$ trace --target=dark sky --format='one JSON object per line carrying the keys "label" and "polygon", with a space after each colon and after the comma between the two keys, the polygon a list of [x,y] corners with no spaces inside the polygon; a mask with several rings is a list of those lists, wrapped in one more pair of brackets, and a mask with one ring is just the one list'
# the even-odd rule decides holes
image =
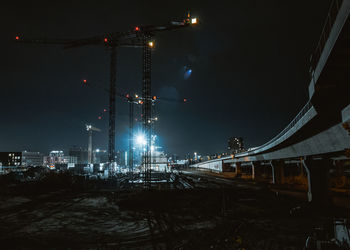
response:
{"label": "dark sky", "polygon": [[[174,19],[183,18],[188,9],[201,19],[201,25],[197,27],[159,34],[156,41],[157,45],[153,55],[152,94],[170,98],[190,98],[189,104],[159,103],[156,107],[159,120],[155,128],[161,146],[169,153],[183,154],[196,151],[203,154],[225,151],[229,136],[242,136],[247,147],[259,146],[280,132],[296,115],[308,99],[308,60],[318,40],[331,0],[285,1],[278,0],[254,1],[241,0],[221,1],[91,1],[8,1],[1,6],[0,109],[0,151],[14,151],[25,150],[46,152],[57,149],[66,150],[73,145],[86,146],[88,137],[83,124],[90,123],[104,130],[95,136],[95,147],[107,148],[107,116],[100,120],[96,119],[108,105],[108,94],[100,90],[82,87],[81,81],[85,78],[108,87],[109,73],[109,53],[104,47],[86,47],[64,51],[60,47],[12,43],[13,37],[82,38],[111,32],[131,29],[139,24],[162,24]],[[142,55],[139,49],[121,48],[118,55],[118,91],[140,93],[142,73]],[[117,101],[117,149],[127,149],[128,104]],[[190,79],[184,80],[184,66],[191,66],[193,71]]]}

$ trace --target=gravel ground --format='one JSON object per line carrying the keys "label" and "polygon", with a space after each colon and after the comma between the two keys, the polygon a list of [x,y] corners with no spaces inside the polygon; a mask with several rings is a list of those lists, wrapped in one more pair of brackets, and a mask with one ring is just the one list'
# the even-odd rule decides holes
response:
{"label": "gravel ground", "polygon": [[[350,214],[348,210],[333,210],[325,216],[312,210],[312,213],[302,213],[292,217],[289,212],[291,208],[297,206],[302,201],[286,196],[277,196],[265,186],[240,180],[223,180],[219,178],[191,173],[183,173],[174,177],[174,182],[158,185],[156,190],[146,191],[136,187],[129,189],[111,188],[107,189],[86,187],[78,188],[68,185],[66,180],[48,191],[41,190],[42,185],[30,183],[13,185],[0,195],[0,243],[3,249],[302,249],[306,238],[314,227],[331,221],[336,212],[337,216]],[[32,188],[37,185],[41,188]]]}

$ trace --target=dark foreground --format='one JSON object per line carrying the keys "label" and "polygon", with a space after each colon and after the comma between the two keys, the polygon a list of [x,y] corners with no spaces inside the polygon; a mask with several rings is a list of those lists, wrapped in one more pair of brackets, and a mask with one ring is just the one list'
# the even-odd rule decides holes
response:
{"label": "dark foreground", "polygon": [[313,228],[329,224],[335,216],[344,217],[350,213],[347,209],[334,209],[325,214],[316,209],[291,215],[289,210],[302,202],[287,196],[276,195],[265,186],[240,180],[234,181],[222,180],[208,176],[189,174],[181,174],[172,185],[168,183],[159,185],[153,191],[145,191],[135,186],[132,190],[120,189],[106,185],[77,182],[74,178],[63,176],[33,183],[6,184],[1,191],[0,204],[0,249],[167,249],[303,249],[307,235],[311,234]]}

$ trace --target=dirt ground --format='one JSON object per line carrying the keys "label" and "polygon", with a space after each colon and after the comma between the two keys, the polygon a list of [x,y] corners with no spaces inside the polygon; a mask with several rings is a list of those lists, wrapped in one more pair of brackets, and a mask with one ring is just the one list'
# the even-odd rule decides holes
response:
{"label": "dirt ground", "polygon": [[175,182],[158,185],[151,190],[145,190],[136,186],[128,189],[106,185],[91,185],[90,181],[81,182],[61,176],[45,182],[6,184],[0,192],[0,243],[3,249],[272,249],[302,249],[306,239],[314,227],[329,223],[334,216],[343,217],[350,214],[350,210],[336,208],[325,214],[315,210],[295,215],[290,215],[290,209],[302,203],[299,199],[277,194],[269,190],[266,185],[239,180],[224,180],[211,176],[197,175],[193,173],[184,173],[177,176]]}

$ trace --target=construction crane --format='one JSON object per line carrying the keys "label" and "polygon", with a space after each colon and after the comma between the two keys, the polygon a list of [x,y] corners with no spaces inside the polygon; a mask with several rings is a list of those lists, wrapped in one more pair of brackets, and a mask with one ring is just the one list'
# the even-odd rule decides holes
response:
{"label": "construction crane", "polygon": [[[134,96],[129,94],[125,94],[116,91],[114,96],[121,98],[127,102],[129,103],[129,161],[128,159],[129,171],[132,172],[133,170],[133,137],[134,117],[134,105],[142,104],[142,103],[139,99],[139,97],[136,93]],[[83,82],[83,86],[87,86],[92,87],[99,88],[100,86],[84,79]],[[103,90],[110,94],[110,90],[103,88]],[[99,116],[98,118],[100,119],[103,117]],[[105,108],[104,111],[106,111]]]}
{"label": "construction crane", "polygon": [[184,20],[178,21],[172,21],[168,24],[157,26],[153,25],[137,26],[132,31],[122,32],[115,32],[97,36],[81,39],[24,39],[19,36],[14,37],[16,41],[22,43],[42,44],[53,45],[61,45],[64,49],[93,45],[97,46],[101,45],[110,50],[110,85],[109,108],[109,131],[108,156],[111,168],[115,161],[115,134],[116,112],[116,97],[117,69],[117,47],[143,47],[143,64],[142,95],[145,99],[142,112],[143,128],[146,138],[146,151],[144,156],[145,178],[145,186],[150,187],[150,154],[151,122],[152,118],[151,105],[152,101],[151,88],[151,51],[154,46],[152,39],[158,32],[174,30],[187,27],[198,24],[198,18],[192,18],[189,12],[187,16]]}
{"label": "construction crane", "polygon": [[127,40],[135,37],[135,31],[131,31],[129,32],[116,32],[107,34],[100,36],[96,36],[88,38],[75,40],[71,39],[25,39],[18,36],[15,37],[16,42],[21,43],[37,44],[52,45],[61,45],[64,49],[68,49],[73,48],[90,45],[101,45],[107,48],[110,52],[110,80],[109,89],[110,94],[109,99],[109,129],[108,152],[108,157],[110,165],[109,168],[111,172],[115,161],[115,136],[116,114],[116,102],[115,97],[117,82],[117,47],[143,47],[143,44],[138,41],[133,41]]}
{"label": "construction crane", "polygon": [[[134,119],[134,106],[137,105],[143,105],[144,103],[144,98],[140,96],[137,94],[132,95],[128,93],[124,93],[116,92],[116,96],[129,103],[129,157],[128,161],[129,169],[130,172],[133,172],[134,166],[134,162],[133,164],[134,156],[133,158],[134,152],[134,133],[133,133],[135,117]],[[188,102],[188,98],[177,99],[171,98],[166,98],[157,96],[153,96],[152,99],[152,106],[154,106],[157,101],[173,102],[180,103],[186,103]],[[83,81],[83,86],[92,87],[98,89],[103,90],[108,93],[110,93],[108,89],[104,88],[99,84],[93,83],[85,79]],[[158,120],[157,116],[156,118],[152,119],[152,122]],[[103,117],[99,116],[98,118],[100,119]],[[105,113],[106,109],[104,109]]]}
{"label": "construction crane", "polygon": [[151,51],[154,46],[154,42],[152,40],[156,33],[160,32],[173,30],[187,27],[198,24],[198,19],[191,17],[189,12],[186,19],[182,21],[173,21],[168,24],[160,26],[139,26],[134,29],[138,33],[138,38],[143,44],[143,73],[142,96],[144,99],[144,104],[142,107],[142,115],[143,133],[145,134],[146,142],[145,151],[143,156],[144,176],[144,182],[145,188],[151,188],[151,150],[150,146],[151,142],[152,118],[152,110],[151,77],[152,55]]}
{"label": "construction crane", "polygon": [[86,124],[86,129],[88,132],[88,139],[89,137],[88,142],[88,164],[92,164],[93,163],[92,158],[92,151],[93,153],[92,144],[92,137],[93,131],[97,132],[101,132],[101,130],[100,129],[95,127],[91,125]]}

